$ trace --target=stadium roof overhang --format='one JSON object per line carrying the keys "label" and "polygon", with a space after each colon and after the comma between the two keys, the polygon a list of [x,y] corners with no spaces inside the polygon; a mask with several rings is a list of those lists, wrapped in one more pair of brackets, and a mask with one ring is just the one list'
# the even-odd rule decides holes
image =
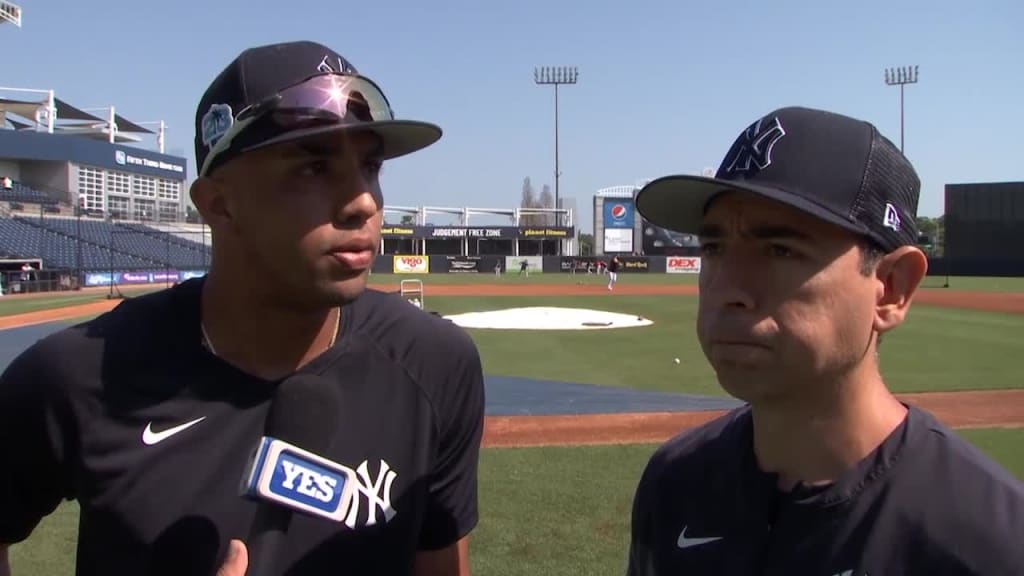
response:
{"label": "stadium roof overhang", "polygon": [[[109,138],[109,124],[108,120],[86,112],[58,98],[54,98],[57,119],[61,121],[73,121],[77,123],[63,123],[54,125],[54,132],[95,137]],[[0,98],[0,122],[7,121],[17,130],[30,129],[40,110],[45,110],[47,104],[45,100],[39,101],[15,100]],[[132,134],[154,134],[154,132],[115,113],[114,118],[117,129],[115,142],[139,142],[140,138]],[[18,116],[29,122],[22,122],[9,117],[9,113]]]}

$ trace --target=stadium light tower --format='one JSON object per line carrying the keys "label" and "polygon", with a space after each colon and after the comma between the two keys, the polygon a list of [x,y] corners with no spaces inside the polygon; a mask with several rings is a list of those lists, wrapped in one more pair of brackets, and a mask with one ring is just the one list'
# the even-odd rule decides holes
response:
{"label": "stadium light tower", "polygon": [[9,22],[20,28],[22,25],[22,11],[21,7],[13,3],[4,0],[0,0],[0,24],[7,22]]}
{"label": "stadium light tower", "polygon": [[914,84],[918,82],[918,66],[906,67],[885,70],[885,81],[888,86],[898,85],[900,89],[900,149],[902,153],[904,149],[904,86],[908,84]]}
{"label": "stadium light tower", "polygon": [[[535,84],[542,85],[553,85],[555,100],[555,148],[554,152],[555,164],[555,209],[559,210],[559,180],[560,176],[559,163],[559,131],[558,112],[559,108],[558,91],[559,85],[566,84],[576,84],[578,77],[578,67],[541,67],[535,69],[534,74]],[[561,213],[556,211],[556,225],[561,225]]]}

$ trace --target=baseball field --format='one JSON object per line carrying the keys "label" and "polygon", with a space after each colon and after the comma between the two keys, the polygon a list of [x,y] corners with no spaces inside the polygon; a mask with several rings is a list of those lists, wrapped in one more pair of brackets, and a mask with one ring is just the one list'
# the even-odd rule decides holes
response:
{"label": "baseball field", "polygon": [[[422,275],[424,308],[443,315],[533,306],[584,308],[624,313],[652,320],[652,325],[634,328],[583,330],[469,330],[481,352],[488,381],[488,411],[481,464],[481,521],[472,541],[474,575],[615,575],[623,573],[632,493],[645,462],[659,442],[688,427],[719,415],[722,409],[682,410],[673,408],[675,397],[727,401],[703,358],[693,330],[697,304],[695,277],[682,275],[622,274],[614,292],[607,292],[603,275],[519,275]],[[887,338],[881,350],[883,372],[890,387],[907,400],[926,408],[1024,480],[1024,382],[1019,365],[1024,349],[1024,279],[952,278],[947,289],[944,278],[930,278],[919,292],[907,323]],[[14,575],[73,574],[78,508],[70,501],[45,520],[27,543],[11,548]],[[106,299],[106,290],[63,295],[0,297],[0,329],[12,334],[26,326],[73,322],[105,311],[119,301]],[[376,287],[398,291],[400,276],[372,276]],[[503,385],[491,394],[491,378]],[[516,395],[515,385],[530,392]]]}

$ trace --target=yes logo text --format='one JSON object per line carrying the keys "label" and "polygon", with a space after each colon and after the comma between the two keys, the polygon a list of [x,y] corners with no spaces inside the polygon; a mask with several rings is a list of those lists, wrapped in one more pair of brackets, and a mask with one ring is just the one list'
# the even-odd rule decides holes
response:
{"label": "yes logo text", "polygon": [[251,499],[269,501],[301,513],[343,523],[349,515],[353,502],[354,493],[359,484],[355,471],[347,467],[277,439],[263,437],[243,477],[242,495]]}
{"label": "yes logo text", "polygon": [[317,466],[313,466],[294,458],[286,452],[280,457],[271,485],[271,489],[283,494],[296,493],[297,497],[308,497],[318,502],[330,503],[337,497],[336,489],[339,483],[346,483],[346,478],[329,472]]}

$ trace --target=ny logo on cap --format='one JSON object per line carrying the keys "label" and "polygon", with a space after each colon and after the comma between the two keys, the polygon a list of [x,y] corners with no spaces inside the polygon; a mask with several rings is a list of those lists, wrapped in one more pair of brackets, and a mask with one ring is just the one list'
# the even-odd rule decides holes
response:
{"label": "ny logo on cap", "polygon": [[732,157],[724,163],[726,173],[750,171],[752,163],[759,169],[764,169],[772,163],[771,154],[774,146],[786,133],[778,118],[773,118],[769,121],[761,119],[750,126],[741,134],[734,146],[735,151]]}
{"label": "ny logo on cap", "polygon": [[[354,67],[340,56],[327,54],[323,57],[317,68],[318,72],[324,73],[347,74],[351,74],[355,73]],[[336,64],[331,60],[336,60]]]}

